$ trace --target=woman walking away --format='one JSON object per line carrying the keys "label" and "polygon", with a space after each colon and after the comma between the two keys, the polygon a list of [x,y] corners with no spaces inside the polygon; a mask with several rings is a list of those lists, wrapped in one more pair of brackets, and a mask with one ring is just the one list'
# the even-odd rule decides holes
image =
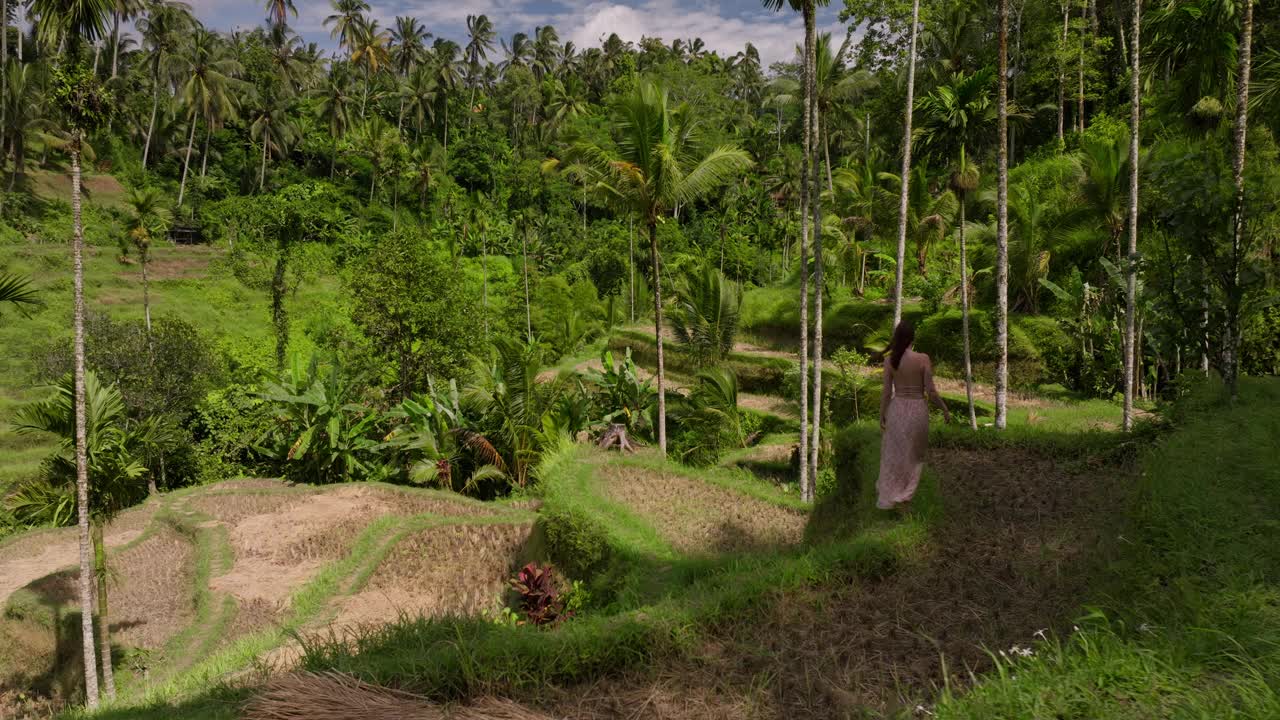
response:
{"label": "woman walking away", "polygon": [[929,422],[929,408],[926,393],[941,409],[947,423],[951,422],[950,411],[934,386],[931,361],[928,355],[913,351],[914,327],[904,319],[896,328],[885,358],[880,416],[882,439],[880,472],[877,487],[879,509],[889,509],[910,501],[916,492],[927,449]]}

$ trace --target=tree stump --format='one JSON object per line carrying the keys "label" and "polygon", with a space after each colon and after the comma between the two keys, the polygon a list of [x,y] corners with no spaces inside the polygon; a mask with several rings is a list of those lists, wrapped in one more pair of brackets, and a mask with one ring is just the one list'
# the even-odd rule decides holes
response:
{"label": "tree stump", "polygon": [[598,443],[598,447],[602,449],[608,449],[616,445],[620,451],[627,452],[634,452],[635,448],[628,436],[626,426],[622,424],[611,424],[607,430],[603,433]]}

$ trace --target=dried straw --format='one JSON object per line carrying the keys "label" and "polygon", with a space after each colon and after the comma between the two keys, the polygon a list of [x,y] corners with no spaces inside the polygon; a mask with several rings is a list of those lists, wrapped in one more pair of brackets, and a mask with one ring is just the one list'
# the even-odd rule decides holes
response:
{"label": "dried straw", "polygon": [[436,704],[423,697],[414,694],[366,683],[340,672],[284,674],[273,678],[262,692],[249,703],[243,715],[244,720],[553,720],[548,716],[525,708],[511,701],[487,697],[471,705],[450,708]]}

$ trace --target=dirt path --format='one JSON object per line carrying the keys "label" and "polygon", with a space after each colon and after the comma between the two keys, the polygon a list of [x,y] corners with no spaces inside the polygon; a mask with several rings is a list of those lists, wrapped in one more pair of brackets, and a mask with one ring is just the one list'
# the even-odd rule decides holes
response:
{"label": "dirt path", "polygon": [[[0,548],[0,608],[4,605],[13,592],[39,579],[65,568],[77,565],[79,561],[79,538],[77,528],[63,528],[39,533],[17,540]],[[158,506],[154,504],[148,504],[122,514],[107,527],[104,537],[108,549],[117,548],[130,542],[142,534]]]}

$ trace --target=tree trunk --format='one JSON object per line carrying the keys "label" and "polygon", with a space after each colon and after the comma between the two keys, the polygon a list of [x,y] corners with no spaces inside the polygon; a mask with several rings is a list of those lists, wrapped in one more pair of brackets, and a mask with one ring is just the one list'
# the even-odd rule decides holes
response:
{"label": "tree trunk", "polygon": [[144,247],[141,252],[140,262],[143,285],[144,317],[145,321],[145,326],[148,337],[148,342],[149,352],[151,349],[151,338],[152,326],[149,299],[149,279],[147,270],[149,262],[149,247]]}
{"label": "tree trunk", "polygon": [[[810,202],[813,230],[814,279],[813,384],[813,397],[811,410],[812,424],[810,443],[810,479],[807,495],[802,493],[802,501],[814,502],[819,467],[822,394],[824,277],[824,262],[822,240],[822,224],[819,169],[816,160],[811,166],[811,184]],[[816,133],[822,129],[825,153],[827,137],[816,99],[817,94],[816,77],[816,37],[810,45],[809,75],[814,101],[811,105],[811,123]],[[831,184],[830,156],[826,153],[827,177]],[[815,32],[816,22],[811,22],[809,26],[811,32]]]}
{"label": "tree trunk", "polygon": [[1063,18],[1063,26],[1061,44],[1059,51],[1058,103],[1057,130],[1057,137],[1060,149],[1065,145],[1065,125],[1066,103],[1065,89],[1066,77],[1065,60],[1064,55],[1068,38],[1070,5],[1068,0],[1062,0]]}
{"label": "tree trunk", "polygon": [[1007,78],[1008,0],[1000,0],[999,7],[998,125],[997,156],[997,239],[996,264],[997,304],[996,337],[997,363],[995,383],[996,407],[995,426],[1003,430],[1007,424],[1008,338],[1008,173],[1007,140],[1008,123]]}
{"label": "tree trunk", "polygon": [[113,32],[111,36],[113,43],[111,73],[112,80],[118,76],[118,52],[120,44],[120,24],[122,19],[120,11],[118,11],[113,14]]}
{"label": "tree trunk", "polygon": [[329,173],[329,180],[332,181],[335,173],[338,138],[337,133],[333,131],[331,141],[331,153]]}
{"label": "tree trunk", "polygon": [[965,229],[965,195],[961,191],[959,199],[959,237],[962,313],[962,336],[965,383],[970,425],[972,430],[977,430],[971,357],[970,310],[968,279],[967,249]]}
{"label": "tree trunk", "polygon": [[1133,395],[1136,372],[1135,357],[1138,229],[1139,159],[1141,102],[1140,89],[1140,29],[1142,0],[1134,0],[1132,37],[1133,47],[1130,86],[1131,96],[1130,111],[1131,128],[1129,154],[1130,190],[1128,213],[1128,251],[1124,377],[1125,383],[1123,406],[1123,430],[1130,431],[1133,425]]}
{"label": "tree trunk", "polygon": [[[829,133],[824,121],[821,126],[822,130],[823,145],[826,175],[828,183],[828,191],[834,194],[833,174],[829,149]],[[815,107],[815,116],[819,113]]]}
{"label": "tree trunk", "polygon": [[1253,12],[1253,0],[1244,0],[1244,14],[1242,20],[1237,83],[1238,97],[1233,131],[1234,147],[1233,179],[1235,188],[1233,228],[1229,285],[1227,296],[1228,313],[1223,356],[1226,383],[1233,403],[1238,399],[1239,356],[1242,334],[1240,311],[1241,300],[1240,277],[1244,256],[1245,208],[1245,185],[1244,174],[1246,158],[1249,87],[1251,72]]}
{"label": "tree trunk", "polygon": [[108,699],[115,699],[115,686],[110,642],[106,555],[103,533],[105,521],[93,522],[92,532],[94,548],[97,610],[96,626],[98,647],[102,672],[103,692]]}
{"label": "tree trunk", "polygon": [[531,323],[531,314],[530,293],[528,273],[528,263],[527,240],[528,229],[526,227],[522,233],[523,270],[526,311],[526,321],[527,339],[530,344],[533,344],[533,339]]}
{"label": "tree trunk", "polygon": [[799,252],[800,306],[800,409],[799,486],[802,499],[807,496],[809,485],[810,414],[809,409],[809,277],[808,248],[811,218],[809,210],[812,190],[809,165],[815,160],[812,115],[811,109],[814,100],[810,78],[811,69],[809,63],[814,37],[811,28],[813,17],[812,0],[805,0],[803,7],[805,34],[803,54],[802,149],[800,188],[801,220],[801,234]]}
{"label": "tree trunk", "polygon": [[142,160],[142,166],[144,170],[147,168],[150,148],[152,142],[159,100],[159,79],[154,77],[155,87],[153,90],[153,105],[151,113],[147,132],[144,144],[144,148]]}
{"label": "tree trunk", "polygon": [[203,145],[201,159],[201,164],[200,177],[206,177],[207,164],[210,142],[213,129],[213,122],[211,117],[207,123],[206,136]]}
{"label": "tree trunk", "polygon": [[[8,18],[8,0],[0,0],[0,133],[7,129],[6,105],[8,82],[8,45],[7,40]],[[0,148],[0,166],[2,168],[5,155],[2,148]],[[22,29],[19,25],[19,35]]]}
{"label": "tree trunk", "polygon": [[264,135],[262,139],[262,145],[263,145],[260,169],[260,175],[259,192],[263,191],[265,184],[265,173],[268,155],[268,141],[264,130]]}
{"label": "tree trunk", "polygon": [[185,184],[187,179],[191,152],[193,145],[196,126],[194,115],[191,119],[191,125],[188,142],[185,153],[180,185],[180,190],[177,202],[177,207],[181,207],[183,202],[185,191]]}
{"label": "tree trunk", "polygon": [[[903,151],[900,194],[896,276],[895,281],[895,304],[893,324],[895,328],[901,321],[903,310],[904,273],[912,147],[912,121],[914,101],[914,86],[916,59],[916,49],[920,0],[913,0],[912,13],[912,24],[910,32],[906,105],[904,117]],[[1002,135],[1000,144],[1004,144]]]}
{"label": "tree trunk", "polygon": [[489,337],[488,310],[488,304],[487,300],[488,294],[487,251],[487,239],[484,233],[481,233],[482,245],[482,280],[483,284],[482,305],[483,320],[485,336],[487,341]]}
{"label": "tree trunk", "polygon": [[86,703],[90,709],[97,708],[99,700],[98,676],[94,650],[93,593],[92,577],[93,569],[89,520],[89,509],[86,420],[84,328],[85,307],[84,302],[83,236],[81,220],[81,198],[80,137],[78,129],[73,131],[70,153],[72,181],[74,292],[74,380],[75,446],[80,561],[79,594],[82,616],[82,649],[84,664]]}
{"label": "tree trunk", "polygon": [[634,233],[633,218],[629,216],[629,309],[630,321],[633,325],[636,321],[635,308],[635,264]]}
{"label": "tree trunk", "polygon": [[276,352],[277,370],[284,370],[288,340],[288,322],[285,304],[286,285],[285,281],[287,248],[282,243],[277,250],[278,254],[271,287],[272,297],[272,318],[273,326],[276,336]]}
{"label": "tree trunk", "polygon": [[654,282],[653,287],[655,314],[655,335],[657,359],[658,438],[660,453],[665,459],[667,452],[666,413],[665,390],[665,374],[662,329],[662,310],[659,248],[656,230],[656,218],[650,217],[648,221]]}

